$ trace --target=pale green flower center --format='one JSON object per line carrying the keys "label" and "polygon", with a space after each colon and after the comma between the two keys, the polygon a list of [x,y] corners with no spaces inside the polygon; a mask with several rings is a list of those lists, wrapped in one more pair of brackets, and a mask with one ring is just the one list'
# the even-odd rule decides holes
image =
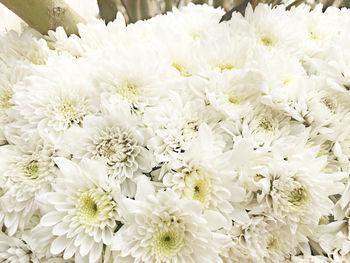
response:
{"label": "pale green flower center", "polygon": [[260,43],[265,46],[267,47],[271,47],[275,45],[275,41],[273,37],[272,36],[267,34],[262,34],[264,35],[261,35],[259,39],[259,43]]}
{"label": "pale green flower center", "polygon": [[179,63],[173,62],[172,64],[172,68],[173,66],[176,70],[177,69],[181,76],[186,77],[190,77],[192,75],[187,68],[187,67]]}
{"label": "pale green flower center", "polygon": [[87,114],[88,104],[84,99],[80,100],[73,99],[67,98],[57,98],[55,103],[51,109],[52,112],[56,121],[60,122],[60,128],[58,129],[63,129],[63,130],[67,129],[73,125],[79,125]]}
{"label": "pale green flower center", "polygon": [[31,179],[36,179],[38,177],[39,173],[39,161],[37,160],[29,160],[29,161],[25,163],[23,167],[23,171],[26,176]]}
{"label": "pale green flower center", "polygon": [[267,245],[267,247],[265,248],[270,249],[277,249],[278,247],[278,242],[276,238],[272,237],[268,240]]}
{"label": "pale green flower center", "polygon": [[318,37],[316,33],[312,31],[310,31],[310,34],[309,32],[311,38],[315,40],[319,38]]}
{"label": "pale green flower center", "polygon": [[78,199],[77,208],[77,214],[80,222],[86,225],[99,225],[100,223],[108,220],[114,208],[114,203],[111,198],[108,194],[99,189],[91,189],[81,194],[80,198]]}
{"label": "pale green flower center", "polygon": [[141,86],[135,82],[125,81],[118,86],[118,93],[123,97],[130,102],[135,102],[142,92]]}
{"label": "pale green flower center", "polygon": [[182,129],[182,134],[184,138],[185,141],[189,141],[194,139],[197,137],[200,124],[200,122],[198,121],[190,121],[185,123]]}
{"label": "pale green flower center", "polygon": [[274,127],[273,122],[271,119],[266,116],[265,116],[261,118],[259,122],[259,127],[263,128],[263,129],[268,131],[272,131]]}
{"label": "pale green flower center", "polygon": [[206,209],[207,208],[208,208],[211,199],[212,189],[211,183],[209,179],[205,176],[203,172],[201,173],[198,171],[193,171],[185,176],[185,188],[183,192],[183,194],[187,199],[196,200],[200,201]]}
{"label": "pale green flower center", "polygon": [[244,100],[244,98],[234,93],[232,93],[228,95],[228,101],[232,104],[236,105],[241,104]]}
{"label": "pale green flower center", "polygon": [[325,97],[321,99],[321,101],[331,113],[335,114],[337,111],[337,103],[334,99],[327,97]]}
{"label": "pale green flower center", "polygon": [[153,242],[153,247],[152,249],[157,259],[163,262],[167,261],[177,256],[178,253],[182,248],[184,246],[183,241],[183,232],[180,227],[176,222],[172,222],[169,226],[165,225],[156,230],[152,238]]}
{"label": "pale green flower center", "polygon": [[295,206],[300,206],[305,203],[304,202],[307,196],[306,195],[305,191],[303,187],[293,189],[289,194],[289,199],[287,200]]}
{"label": "pale green flower center", "polygon": [[221,71],[221,72],[225,70],[230,70],[234,68],[234,65],[231,63],[222,63],[220,64],[216,64],[215,67],[220,69]]}

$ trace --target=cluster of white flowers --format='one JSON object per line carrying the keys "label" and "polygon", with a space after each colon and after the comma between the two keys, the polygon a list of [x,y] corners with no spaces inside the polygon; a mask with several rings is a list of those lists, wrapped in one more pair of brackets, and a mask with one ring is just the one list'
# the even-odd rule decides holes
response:
{"label": "cluster of white flowers", "polygon": [[92,19],[86,24],[79,25],[80,36],[67,36],[61,27],[45,37],[25,27],[20,34],[13,31],[0,33],[0,226],[0,262],[47,262],[124,263],[131,262],[162,263],[276,262],[343,263],[350,261],[350,10],[330,8],[323,14],[321,5],[313,10],[303,5],[286,12],[285,7],[257,6],[255,10],[248,6],[244,17],[236,12],[230,21],[218,23],[225,11],[202,5],[190,5],[181,9],[127,26],[121,14],[106,26],[102,20]]}

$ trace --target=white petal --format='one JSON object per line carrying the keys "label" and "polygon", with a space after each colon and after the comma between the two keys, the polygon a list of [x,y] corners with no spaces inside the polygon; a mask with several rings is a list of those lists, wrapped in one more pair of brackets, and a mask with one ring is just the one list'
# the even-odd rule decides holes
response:
{"label": "white petal", "polygon": [[58,224],[54,226],[52,233],[57,236],[60,236],[66,234],[69,230],[69,225],[67,223],[62,222],[58,223]]}
{"label": "white petal", "polygon": [[44,215],[41,219],[40,223],[44,226],[52,226],[56,224],[62,220],[64,216],[64,213],[59,212],[55,211]]}
{"label": "white petal", "polygon": [[89,258],[90,263],[94,263],[95,262],[101,257],[102,247],[102,243],[97,244],[96,242],[92,249],[90,253]]}
{"label": "white petal", "polygon": [[95,243],[93,238],[92,237],[85,239],[82,243],[80,247],[80,253],[82,256],[86,256],[88,254],[92,247]]}
{"label": "white petal", "polygon": [[61,236],[57,238],[52,242],[50,252],[55,255],[59,254],[65,249],[67,245],[69,240],[65,237],[67,236]]}
{"label": "white petal", "polygon": [[204,213],[204,217],[207,221],[208,222],[207,225],[211,231],[214,231],[219,229],[220,228],[224,227],[228,227],[230,222],[220,213],[212,210],[206,210]]}
{"label": "white petal", "polygon": [[109,245],[112,243],[112,236],[113,234],[111,229],[109,228],[108,228],[104,230],[102,234],[102,237],[104,244]]}
{"label": "white petal", "polygon": [[77,249],[78,248],[74,245],[73,238],[69,243],[66,249],[65,250],[64,254],[63,256],[65,260],[66,260],[72,257],[76,251]]}

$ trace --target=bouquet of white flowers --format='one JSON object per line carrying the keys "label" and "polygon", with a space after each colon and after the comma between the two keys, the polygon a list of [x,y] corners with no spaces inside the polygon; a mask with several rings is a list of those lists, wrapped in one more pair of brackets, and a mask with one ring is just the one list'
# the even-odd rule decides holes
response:
{"label": "bouquet of white flowers", "polygon": [[62,27],[45,37],[30,28],[24,28],[21,33],[10,31],[0,33],[0,227],[0,262],[67,262],[104,263],[144,262],[149,263],[286,262],[341,263],[350,261],[350,9],[328,8],[324,13],[319,5],[313,10],[304,5],[286,11],[283,5],[273,8],[262,4],[253,9],[249,4],[244,15],[233,13],[231,20],[219,23],[224,11],[206,5],[192,5],[127,26],[120,12],[116,20],[107,25],[101,20],[91,18],[86,24],[78,24],[79,36],[67,36]]}

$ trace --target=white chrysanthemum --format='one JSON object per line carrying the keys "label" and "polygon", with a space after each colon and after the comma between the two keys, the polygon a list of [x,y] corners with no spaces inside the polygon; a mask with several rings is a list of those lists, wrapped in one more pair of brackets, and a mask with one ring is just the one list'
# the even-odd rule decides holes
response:
{"label": "white chrysanthemum", "polygon": [[0,261],[6,263],[37,263],[42,262],[32,253],[30,249],[24,241],[18,238],[8,236],[2,232],[0,234]]}
{"label": "white chrysanthemum", "polygon": [[[102,19],[90,20],[86,23],[81,23],[77,25],[79,32],[79,37],[73,34],[68,36],[62,27],[58,27],[55,31],[48,31],[49,39],[49,43],[58,51],[67,51],[77,57],[88,57],[94,55],[96,51],[111,46],[116,46],[122,43],[127,44],[131,44],[125,34],[126,24],[123,16],[119,11],[116,20],[107,24]],[[128,36],[133,37],[128,34]]]}
{"label": "white chrysanthemum", "polygon": [[248,114],[248,112],[252,110],[256,103],[259,99],[266,86],[263,76],[257,71],[251,70],[232,70],[230,71],[226,71],[221,74],[212,75],[210,87],[206,91],[206,95],[207,99],[212,106],[230,119],[239,119]]}
{"label": "white chrysanthemum", "polygon": [[[75,255],[76,260],[79,258],[91,263],[95,262],[101,257],[103,246],[111,244],[113,233],[117,227],[117,220],[120,220],[118,209],[119,191],[117,186],[110,184],[107,178],[107,172],[103,163],[86,159],[81,162],[80,166],[64,158],[56,158],[55,161],[62,172],[62,176],[53,187],[56,192],[46,193],[47,202],[52,205],[51,210],[42,217],[38,227],[46,229],[47,233],[52,233],[48,236],[55,236],[51,246],[51,253],[55,255],[59,254],[63,252],[63,258],[68,259]],[[36,242],[45,242],[39,238]]]}
{"label": "white chrysanthemum", "polygon": [[304,35],[302,33],[302,24],[296,19],[285,13],[285,6],[282,5],[272,8],[268,5],[259,4],[254,10],[249,4],[245,12],[245,18],[250,25],[248,33],[255,41],[258,48],[263,48],[269,50],[275,49],[280,51],[291,52],[294,54],[298,54],[299,50],[304,39]]}
{"label": "white chrysanthemum", "polygon": [[303,127],[298,127],[296,123],[291,122],[290,118],[278,111],[262,105],[256,105],[254,109],[241,120],[233,121],[230,120],[222,122],[222,126],[231,137],[233,142],[239,138],[251,139],[254,143],[256,147],[270,146],[280,141],[290,140],[294,134],[296,129],[298,136],[303,131]]}
{"label": "white chrysanthemum", "polygon": [[315,89],[311,91],[307,103],[308,111],[304,118],[307,125],[311,125],[314,129],[322,134],[328,133],[332,131],[337,131],[341,126],[343,121],[350,118],[350,110],[347,105],[348,103],[346,96],[344,101],[343,99],[345,95],[341,92],[335,92],[329,89],[325,89],[325,84],[322,80],[317,82],[321,89]]}
{"label": "white chrysanthemum", "polygon": [[174,159],[181,158],[181,153],[184,153],[190,146],[193,141],[197,138],[199,127],[202,123],[205,123],[212,129],[216,143],[215,145],[218,149],[225,147],[225,142],[221,136],[223,132],[219,127],[220,116],[210,107],[206,106],[203,102],[199,100],[187,102],[176,94],[173,95],[168,103],[163,103],[151,110],[144,116],[143,121],[154,130],[154,136],[148,142],[148,147],[154,151],[158,162],[166,162]]}
{"label": "white chrysanthemum", "polygon": [[[253,213],[258,213],[267,212],[282,221],[287,223],[293,234],[299,231],[306,236],[317,226],[319,221],[322,216],[331,214],[334,205],[329,196],[339,193],[343,190],[343,184],[339,181],[343,179],[344,174],[323,174],[320,172],[326,164],[326,158],[316,158],[319,149],[315,149],[306,149],[301,152],[287,153],[286,149],[280,151],[274,150],[276,156],[269,163],[267,168],[262,168],[256,172],[255,179],[258,183],[261,181],[260,190],[257,191],[257,202],[260,204],[251,209]],[[289,146],[290,150],[293,147]]]}
{"label": "white chrysanthemum", "polygon": [[[101,53],[96,54],[92,59],[92,65],[96,65],[93,76],[93,81],[102,93],[104,107],[112,109],[119,105],[125,105],[134,114],[141,115],[150,107],[157,105],[166,95],[167,89],[171,89],[176,84],[174,72],[171,72],[161,57],[152,50],[145,51],[145,48],[135,47],[133,51],[122,48],[105,50]],[[107,56],[111,58],[108,60],[104,59]],[[164,90],[164,85],[168,87]]]}
{"label": "white chrysanthemum", "polygon": [[142,173],[147,173],[151,171],[153,163],[153,157],[151,152],[145,147],[149,136],[147,129],[143,128],[128,111],[121,109],[116,113],[112,113],[99,117],[91,116],[86,118],[83,123],[83,128],[72,128],[66,135],[66,146],[61,146],[68,148],[75,158],[90,158],[94,159],[101,158],[105,160],[110,176],[117,179],[120,184],[127,178],[132,180]]}
{"label": "white chrysanthemum", "polygon": [[165,186],[174,190],[180,197],[192,200],[197,200],[202,203],[204,209],[217,210],[219,211],[231,220],[230,215],[233,210],[232,206],[229,201],[234,199],[231,195],[231,185],[235,190],[239,190],[234,185],[234,179],[235,175],[233,171],[229,169],[229,160],[227,155],[221,155],[215,147],[213,135],[207,125],[202,124],[199,128],[198,138],[192,144],[188,150],[183,155],[183,161],[177,164],[174,161],[169,164],[171,171],[164,176],[163,181]]}
{"label": "white chrysanthemum", "polygon": [[[36,74],[26,78],[23,82],[17,84],[14,88],[14,93],[11,101],[14,105],[11,109],[11,116],[18,119],[19,123],[13,123],[12,125],[26,132],[32,130],[39,128],[40,135],[56,142],[57,137],[73,126],[77,126],[81,125],[84,118],[89,115],[98,113],[99,109],[99,100],[96,94],[96,89],[93,88],[89,78],[89,73],[88,66],[83,62],[65,54],[45,67],[37,68]],[[77,74],[80,76],[78,79]]]}
{"label": "white chrysanthemum", "polygon": [[3,183],[2,187],[4,192],[0,199],[1,208],[0,215],[4,217],[4,223],[7,228],[9,235],[13,235],[18,229],[22,231],[38,207],[35,198],[39,194],[50,190],[52,182],[56,176],[56,169],[51,158],[54,153],[54,149],[50,146],[41,141],[33,140],[26,143],[25,140],[17,141],[17,145],[8,145],[0,147],[0,173]]}
{"label": "white chrysanthemum", "polygon": [[127,199],[123,201],[126,211],[126,223],[117,233],[113,241],[112,250],[122,251],[120,258],[131,256],[135,262],[179,262],[183,263],[192,262],[221,262],[218,256],[218,251],[210,231],[211,227],[215,229],[219,228],[221,221],[220,214],[215,214],[207,217],[208,222],[202,215],[202,211],[200,203],[196,201],[184,200],[180,199],[172,190],[162,191],[155,194],[146,180],[140,180],[141,184],[138,184],[138,193],[136,195],[136,201]]}
{"label": "white chrysanthemum", "polygon": [[267,263],[282,262],[291,256],[296,254],[297,241],[286,226],[269,217],[259,216],[253,216],[248,226],[243,226],[235,223],[229,233],[232,240],[232,244],[227,252],[224,256],[226,262],[265,262]]}
{"label": "white chrysanthemum", "polygon": [[48,45],[46,41],[41,38],[41,34],[36,31],[28,28],[21,33],[14,31],[9,32],[3,36],[0,35],[0,51],[3,55],[3,59],[5,63],[8,63],[15,59],[22,62],[23,61],[28,62],[35,65],[45,65],[49,58],[57,54],[55,50],[50,50]]}

